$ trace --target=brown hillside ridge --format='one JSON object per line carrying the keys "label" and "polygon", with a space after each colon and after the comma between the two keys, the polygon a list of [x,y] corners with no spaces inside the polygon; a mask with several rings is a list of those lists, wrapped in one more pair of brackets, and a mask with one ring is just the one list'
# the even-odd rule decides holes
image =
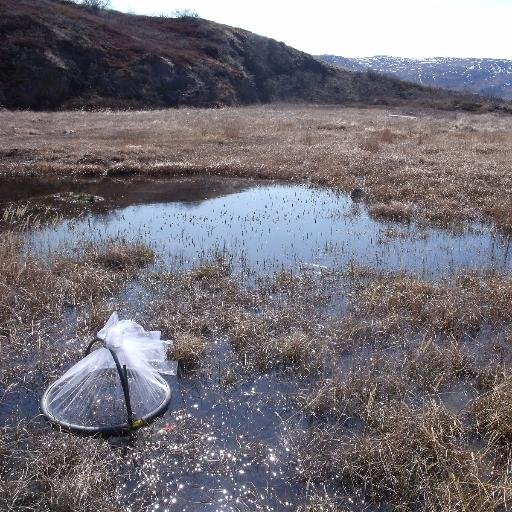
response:
{"label": "brown hillside ridge", "polygon": [[91,11],[65,0],[0,0],[0,106],[7,108],[53,109],[70,108],[153,108],[187,106],[208,107],[278,102],[301,102],[335,104],[397,104],[413,102],[419,105],[482,111],[496,110],[511,111],[510,105],[452,92],[424,87],[369,72],[353,72],[336,69],[282,43],[243,30],[192,17],[177,19],[131,15],[113,11]]}

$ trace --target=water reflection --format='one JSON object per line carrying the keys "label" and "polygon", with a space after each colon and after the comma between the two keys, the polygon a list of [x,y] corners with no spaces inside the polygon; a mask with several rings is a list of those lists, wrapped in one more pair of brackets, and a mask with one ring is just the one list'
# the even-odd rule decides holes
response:
{"label": "water reflection", "polygon": [[297,269],[303,266],[340,267],[351,261],[384,269],[405,270],[429,277],[436,277],[461,268],[510,268],[507,243],[488,226],[474,225],[462,233],[419,226],[377,222],[369,217],[363,205],[356,204],[348,197],[329,189],[301,185],[201,177],[160,181],[105,181],[84,187],[88,193],[104,195],[107,201],[79,218],[69,218],[55,227],[47,227],[33,232],[28,241],[31,249],[46,252],[87,241],[97,242],[113,237],[143,242],[153,247],[163,262],[188,268],[219,253],[229,253],[236,269],[249,268],[261,274],[273,272],[284,267]]}

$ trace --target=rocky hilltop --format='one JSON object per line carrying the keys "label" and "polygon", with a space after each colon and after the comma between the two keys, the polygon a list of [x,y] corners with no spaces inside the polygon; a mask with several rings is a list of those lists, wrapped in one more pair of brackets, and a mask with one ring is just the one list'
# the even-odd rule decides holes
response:
{"label": "rocky hilltop", "polygon": [[473,98],[425,87],[372,73],[347,71],[323,63],[312,56],[291,48],[280,42],[239,29],[192,17],[176,19],[133,15],[101,10],[92,11],[65,0],[0,0],[0,106],[8,108],[51,109],[74,108],[159,108],[185,105],[203,107],[279,102],[292,102],[390,104],[415,102],[420,105],[478,110],[508,108],[477,101]]}
{"label": "rocky hilltop", "polygon": [[454,90],[469,92],[488,97],[498,97],[512,101],[512,60],[496,59],[464,59],[440,57],[424,59],[410,59],[397,57],[381,56],[358,58],[348,58],[332,55],[321,55],[320,60],[347,70],[360,71],[371,70],[401,79],[428,86],[448,88]]}

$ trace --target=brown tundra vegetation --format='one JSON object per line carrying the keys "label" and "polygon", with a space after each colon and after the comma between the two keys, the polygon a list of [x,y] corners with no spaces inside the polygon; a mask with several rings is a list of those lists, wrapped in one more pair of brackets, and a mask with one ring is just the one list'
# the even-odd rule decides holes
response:
{"label": "brown tundra vegetation", "polygon": [[[287,479],[299,501],[287,509],[304,512],[369,510],[480,512],[509,510],[512,497],[511,465],[512,457],[512,373],[512,280],[509,274],[491,270],[462,271],[435,281],[408,274],[350,264],[347,268],[297,272],[283,271],[248,283],[235,273],[226,259],[217,258],[188,270],[153,268],[155,255],[147,246],[113,239],[104,246],[86,245],[83,251],[51,255],[44,260],[24,251],[24,234],[42,220],[12,206],[2,206],[0,250],[0,407],[26,392],[39,396],[45,386],[80,357],[84,346],[114,309],[123,309],[176,341],[170,357],[180,361],[182,387],[207,388],[219,400],[248,400],[247,385],[266,377],[275,385],[271,399],[284,395],[287,415],[271,414],[279,445],[287,451]],[[165,175],[200,173],[280,179],[329,185],[347,191],[360,186],[371,215],[400,222],[418,221],[450,227],[470,219],[488,221],[504,232],[512,230],[512,118],[488,114],[418,112],[416,117],[391,117],[388,110],[289,107],[139,112],[64,112],[60,113],[0,112],[0,148],[2,173],[74,176],[146,174]],[[265,465],[266,447],[240,435],[233,459],[212,456],[230,427],[212,433],[207,419],[193,419],[185,401],[165,429],[158,421],[144,429],[136,441],[118,446],[114,441],[76,437],[50,428],[36,415],[0,417],[0,509],[8,511],[92,511],[151,510],[155,500],[169,496],[171,486],[155,476],[179,463],[172,478],[181,479],[200,471],[221,476],[246,470],[236,462],[249,453],[253,464]],[[271,471],[248,505],[242,500],[234,510],[266,510],[263,503],[279,480]],[[134,300],[122,292],[130,282],[145,291],[145,299]],[[170,511],[192,505],[180,500]]]}
{"label": "brown tundra vegetation", "polygon": [[261,107],[119,112],[64,112],[60,113],[0,112],[0,139],[1,173],[36,173],[46,175],[124,175],[138,173],[165,175],[208,173],[226,176],[269,178],[328,185],[347,191],[359,186],[367,191],[365,198],[376,216],[402,220],[416,218],[441,225],[466,219],[488,219],[506,231],[512,227],[512,176],[510,170],[512,147],[512,117],[495,114],[476,114],[430,111],[418,111],[416,117],[400,117],[400,110],[284,106],[271,108]]}

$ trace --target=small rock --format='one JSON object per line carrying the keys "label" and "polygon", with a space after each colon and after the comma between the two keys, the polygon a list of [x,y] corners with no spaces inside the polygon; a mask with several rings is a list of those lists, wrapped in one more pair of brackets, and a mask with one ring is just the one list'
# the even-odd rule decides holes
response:
{"label": "small rock", "polygon": [[351,191],[350,196],[353,201],[357,201],[361,199],[365,194],[364,190],[360,188],[355,188]]}

